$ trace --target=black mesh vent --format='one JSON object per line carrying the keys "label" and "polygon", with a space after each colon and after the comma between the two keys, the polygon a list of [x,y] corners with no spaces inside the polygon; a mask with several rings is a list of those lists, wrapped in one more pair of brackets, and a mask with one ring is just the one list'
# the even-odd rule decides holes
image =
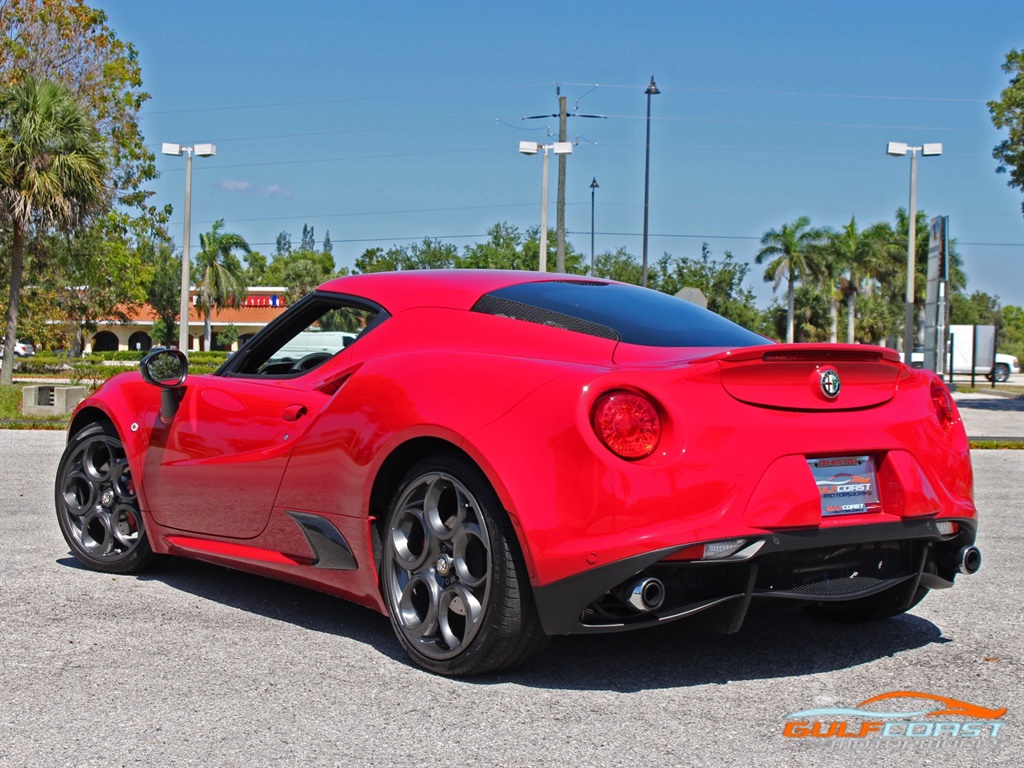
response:
{"label": "black mesh vent", "polygon": [[781,552],[758,557],[759,568],[754,592],[789,592],[811,596],[836,596],[861,592],[884,581],[909,575],[914,572],[913,543],[908,541],[897,541],[860,544],[839,547]]}
{"label": "black mesh vent", "polygon": [[615,341],[619,340],[619,334],[611,328],[597,323],[553,311],[490,295],[485,295],[479,299],[473,307],[472,311],[521,320],[533,323],[572,331]]}

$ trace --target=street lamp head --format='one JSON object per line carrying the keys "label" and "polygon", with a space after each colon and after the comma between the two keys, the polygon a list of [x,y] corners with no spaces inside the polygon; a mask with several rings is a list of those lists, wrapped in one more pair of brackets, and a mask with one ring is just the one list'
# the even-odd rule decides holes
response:
{"label": "street lamp head", "polygon": [[660,92],[655,83],[654,78],[652,74],[649,85],[645,91],[645,94],[649,96],[658,95]]}
{"label": "street lamp head", "polygon": [[216,148],[214,144],[206,143],[208,144],[196,144],[194,148],[195,154],[200,157],[210,157],[216,155]]}
{"label": "street lamp head", "polygon": [[942,143],[925,143],[922,148],[922,154],[925,156],[937,156],[942,154]]}
{"label": "street lamp head", "polygon": [[167,155],[178,156],[182,156],[182,149],[181,145],[173,143],[162,143],[162,154]]}
{"label": "street lamp head", "polygon": [[573,144],[570,142],[556,142],[551,146],[555,155],[563,155],[572,154],[573,150]]}
{"label": "street lamp head", "polygon": [[519,152],[528,155],[534,155],[538,153],[539,149],[539,144],[536,142],[521,141],[519,144]]}
{"label": "street lamp head", "polygon": [[907,154],[908,150],[908,146],[906,143],[896,142],[888,142],[886,153],[893,156],[903,156]]}
{"label": "street lamp head", "polygon": [[596,177],[594,177],[590,186],[591,190],[599,188],[599,185],[596,180]]}

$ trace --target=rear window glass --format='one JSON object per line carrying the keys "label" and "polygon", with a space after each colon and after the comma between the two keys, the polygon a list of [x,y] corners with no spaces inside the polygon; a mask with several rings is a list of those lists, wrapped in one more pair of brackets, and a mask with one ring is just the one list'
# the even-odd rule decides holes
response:
{"label": "rear window glass", "polygon": [[763,337],[694,304],[658,291],[629,285],[580,281],[550,281],[516,284],[488,293],[477,302],[473,310],[537,323],[638,345],[662,347],[742,347],[766,344]]}

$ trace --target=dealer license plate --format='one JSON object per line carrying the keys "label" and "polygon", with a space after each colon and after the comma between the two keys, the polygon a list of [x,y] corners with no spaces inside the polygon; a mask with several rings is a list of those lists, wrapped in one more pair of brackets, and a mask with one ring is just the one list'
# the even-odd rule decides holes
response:
{"label": "dealer license plate", "polygon": [[873,459],[869,456],[851,456],[807,459],[820,495],[822,517],[827,517],[880,511],[876,473]]}

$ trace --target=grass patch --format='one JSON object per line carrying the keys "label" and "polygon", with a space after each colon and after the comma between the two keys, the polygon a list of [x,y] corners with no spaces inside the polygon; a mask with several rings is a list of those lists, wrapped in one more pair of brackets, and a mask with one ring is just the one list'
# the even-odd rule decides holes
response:
{"label": "grass patch", "polygon": [[70,414],[56,416],[42,417],[35,416],[29,417],[23,416],[21,410],[23,384],[17,383],[7,386],[0,386],[0,429],[58,430],[66,429],[70,420]]}
{"label": "grass patch", "polygon": [[1005,385],[1001,384],[994,388],[988,385],[972,388],[968,385],[957,383],[957,387],[956,391],[959,393],[981,394],[989,395],[994,394],[1000,395],[1013,394],[1019,395],[1024,394],[1024,387],[1016,385]]}
{"label": "grass patch", "polygon": [[969,446],[971,450],[1024,450],[1024,440],[970,440]]}

